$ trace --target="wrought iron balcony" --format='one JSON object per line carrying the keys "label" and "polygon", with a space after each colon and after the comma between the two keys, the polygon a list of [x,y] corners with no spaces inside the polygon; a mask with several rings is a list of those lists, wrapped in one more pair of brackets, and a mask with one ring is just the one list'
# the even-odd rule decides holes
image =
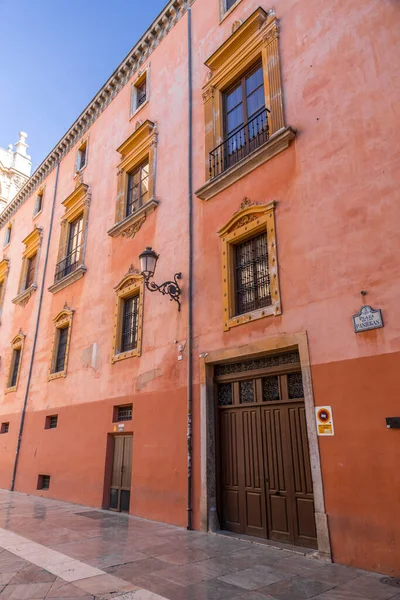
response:
{"label": "wrought iron balcony", "polygon": [[256,150],[269,139],[269,131],[268,114],[271,110],[266,107],[244,125],[228,136],[229,137],[212,151],[209,156],[209,169],[210,179],[213,179],[225,171]]}
{"label": "wrought iron balcony", "polygon": [[68,275],[77,270],[80,264],[80,259],[82,246],[79,246],[70,253],[62,260],[56,265],[55,274],[55,282],[59,281]]}

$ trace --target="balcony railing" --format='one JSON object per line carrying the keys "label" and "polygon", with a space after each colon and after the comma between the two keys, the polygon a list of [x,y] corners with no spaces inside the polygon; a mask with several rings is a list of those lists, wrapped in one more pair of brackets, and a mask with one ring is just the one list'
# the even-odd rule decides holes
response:
{"label": "balcony railing", "polygon": [[55,274],[55,282],[59,281],[76,270],[80,264],[80,259],[82,246],[79,246],[70,253],[62,260],[56,265]]}
{"label": "balcony railing", "polygon": [[253,152],[269,140],[269,131],[268,114],[271,110],[265,108],[240,128],[233,133],[209,154],[209,169],[210,179],[214,178],[222,173]]}

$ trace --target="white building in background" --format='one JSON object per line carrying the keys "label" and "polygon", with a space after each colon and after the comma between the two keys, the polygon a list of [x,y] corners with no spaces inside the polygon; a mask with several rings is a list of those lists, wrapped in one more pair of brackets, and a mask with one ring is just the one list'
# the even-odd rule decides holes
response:
{"label": "white building in background", "polygon": [[11,143],[7,149],[0,148],[0,213],[13,198],[27,181],[31,173],[31,158],[27,153],[28,146],[26,143],[27,134],[23,132],[19,132],[19,140],[15,145],[14,151]]}

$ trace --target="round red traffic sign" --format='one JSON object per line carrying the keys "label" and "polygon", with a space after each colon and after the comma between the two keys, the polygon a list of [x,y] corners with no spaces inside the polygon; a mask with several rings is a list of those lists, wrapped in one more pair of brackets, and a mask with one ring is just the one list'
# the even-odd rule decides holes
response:
{"label": "round red traffic sign", "polygon": [[330,420],[331,416],[329,410],[325,408],[323,408],[319,410],[317,415],[319,420],[324,423]]}

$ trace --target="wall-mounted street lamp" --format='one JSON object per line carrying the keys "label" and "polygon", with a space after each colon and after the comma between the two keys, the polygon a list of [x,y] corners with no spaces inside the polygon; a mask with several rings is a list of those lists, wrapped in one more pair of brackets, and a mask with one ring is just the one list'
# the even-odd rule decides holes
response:
{"label": "wall-mounted street lamp", "polygon": [[147,289],[152,292],[157,291],[161,292],[164,295],[169,295],[171,300],[175,300],[178,304],[178,311],[181,310],[180,298],[181,290],[177,281],[181,279],[181,273],[176,273],[174,276],[174,281],[167,281],[160,285],[155,284],[155,282],[149,280],[154,276],[156,265],[159,256],[151,247],[147,247],[139,256],[141,268],[141,273],[144,277],[145,284]]}

